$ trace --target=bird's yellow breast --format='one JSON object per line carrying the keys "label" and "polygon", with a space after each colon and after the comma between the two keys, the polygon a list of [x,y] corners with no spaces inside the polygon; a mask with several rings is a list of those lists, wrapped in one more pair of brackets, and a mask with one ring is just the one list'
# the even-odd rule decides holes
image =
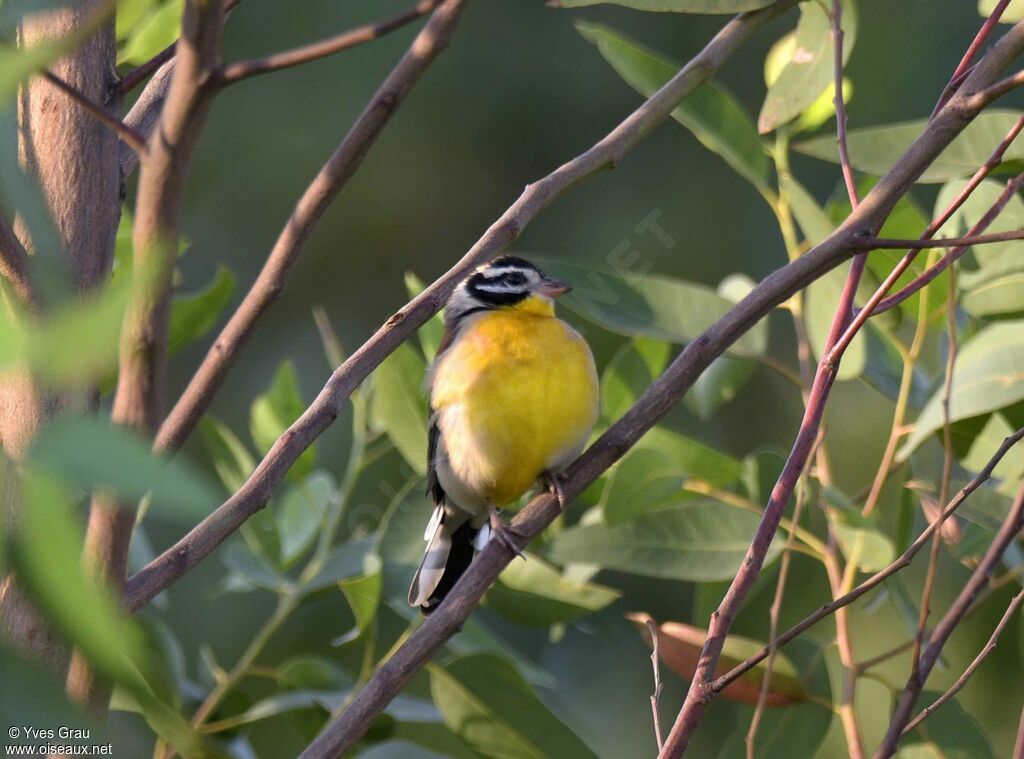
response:
{"label": "bird's yellow breast", "polygon": [[439,359],[432,378],[432,406],[436,409],[451,468],[473,492],[497,506],[504,506],[520,497],[544,471],[566,464],[585,443],[598,414],[598,383],[592,355],[584,340],[565,323],[555,318],[547,299],[530,299],[518,308],[507,308],[481,314],[460,329],[457,339]]}

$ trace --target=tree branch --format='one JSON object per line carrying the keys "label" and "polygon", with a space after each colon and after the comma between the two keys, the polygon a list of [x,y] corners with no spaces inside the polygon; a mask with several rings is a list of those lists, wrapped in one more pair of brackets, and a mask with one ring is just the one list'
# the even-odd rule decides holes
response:
{"label": "tree branch", "polygon": [[[144,432],[155,429],[161,418],[171,282],[179,236],[181,207],[188,164],[210,106],[211,92],[202,85],[219,63],[224,4],[217,0],[187,0],[183,17],[183,28],[172,81],[157,128],[148,142],[147,157],[140,174],[133,233],[133,275],[144,283],[136,288],[127,309],[122,334],[117,387],[113,399],[112,421]],[[124,584],[129,546],[135,515],[129,504],[119,504],[108,494],[95,494],[91,504],[84,554],[91,569],[119,588]],[[86,660],[76,652],[67,678],[69,694],[102,709],[108,693]]]}
{"label": "tree branch", "polygon": [[1020,590],[1012,599],[999,623],[994,630],[985,646],[949,689],[931,704],[923,709],[903,730],[903,736],[912,731],[932,713],[958,693],[981,664],[995,649],[1002,633],[1008,625],[1024,601],[1024,590]]}
{"label": "tree branch", "polygon": [[[890,577],[910,565],[912,560],[941,526],[962,504],[979,487],[990,478],[996,467],[1010,450],[1024,437],[1023,427],[1004,440],[981,471],[958,492],[942,512],[939,518],[931,522],[911,545],[893,562],[844,595],[821,607],[778,637],[778,647],[788,643],[819,622],[834,613],[837,609],[847,606],[866,594]],[[718,694],[731,683],[755,667],[770,654],[767,646],[718,678],[711,684],[711,690]]]}
{"label": "tree branch", "polygon": [[91,100],[78,90],[50,71],[45,70],[39,73],[59,90],[73,100],[92,116],[105,126],[115,132],[126,145],[135,153],[140,156],[146,152],[146,138],[109,113],[100,105]]}
{"label": "tree branch", "polygon": [[332,202],[356,171],[392,116],[410,90],[447,45],[468,0],[449,0],[441,5],[379,88],[339,145],[301,196],[279,235],[256,281],[216,339],[179,399],[160,428],[154,446],[160,452],[177,450],[192,431],[208,407],[237,356],[254,330],[256,323],[282,291],[289,275],[320,220]]}
{"label": "tree branch", "polygon": [[431,12],[440,4],[440,0],[422,0],[410,9],[384,21],[360,26],[320,41],[267,56],[226,64],[217,77],[219,85],[232,84],[251,77],[296,66],[322,58],[379,38],[414,21]]}
{"label": "tree branch", "polygon": [[886,759],[894,754],[917,699],[948,638],[970,608],[974,598],[988,580],[1008,545],[1016,539],[1024,523],[1024,483],[1022,483],[1010,511],[995,538],[969,579],[946,613],[934,628],[921,655],[919,666],[910,676],[897,703],[886,737],[875,755],[875,759]]}
{"label": "tree branch", "polygon": [[[527,188],[511,207],[484,234],[460,261],[393,316],[334,372],[312,405],[277,441],[241,489],[188,534],[130,579],[125,594],[129,608],[138,608],[181,577],[235,531],[247,519],[265,505],[273,489],[302,452],[337,417],[351,392],[402,342],[439,310],[452,290],[476,266],[506,248],[533,219],[565,193],[618,162],[672,112],[679,102],[710,76],[760,26],[796,4],[796,0],[782,0],[769,8],[743,15],[726,25],[704,50],[658,91],[597,144]],[[840,255],[853,245],[852,234],[845,231],[815,256],[805,257],[798,268],[781,277],[795,289],[833,266],[828,257]],[[739,321],[725,327],[721,351],[761,317],[748,310]],[[772,304],[758,300],[753,310],[770,309]]]}

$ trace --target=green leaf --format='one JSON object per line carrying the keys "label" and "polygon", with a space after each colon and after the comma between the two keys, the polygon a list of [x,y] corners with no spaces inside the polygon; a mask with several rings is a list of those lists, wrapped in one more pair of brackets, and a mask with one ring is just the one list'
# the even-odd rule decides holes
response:
{"label": "green leaf", "polygon": [[226,425],[208,415],[200,421],[200,431],[215,471],[228,492],[233,493],[240,489],[255,468],[256,462],[247,447]]}
{"label": "green leaf", "polygon": [[992,279],[964,293],[961,298],[961,305],[968,314],[977,318],[1000,316],[1020,316],[1024,310],[1024,270]]}
{"label": "green leaf", "polygon": [[81,571],[80,550],[84,537],[67,495],[56,485],[37,473],[29,473],[22,482],[24,502],[15,552],[16,566],[19,578],[29,590],[34,603],[103,676],[126,688],[138,702],[147,721],[162,736],[169,740],[187,757],[201,753],[199,740],[178,713],[158,699],[140,673],[138,663],[145,660],[141,634],[130,619],[125,618],[110,591],[97,583],[90,573]]}
{"label": "green leaf", "polygon": [[338,497],[337,487],[331,475],[325,472],[320,471],[313,473],[300,483],[291,487],[275,510],[277,530],[280,541],[280,560],[287,567],[303,554],[323,528],[323,520],[330,503]]}
{"label": "green leaf", "polygon": [[564,577],[557,569],[531,554],[527,561],[515,561],[508,565],[485,598],[485,605],[512,621],[526,626],[543,627],[570,621],[605,608],[621,595],[619,591],[600,585],[574,581]]}
{"label": "green leaf", "polygon": [[[985,327],[962,345],[955,364],[950,401],[950,417],[953,421],[965,419],[1001,409],[1024,399],[1024,321],[1005,321]],[[898,454],[898,460],[902,461],[931,434],[943,427],[943,387],[939,386],[917,418],[915,427]]]}
{"label": "green leaf", "polygon": [[369,553],[364,556],[362,574],[337,581],[339,587],[347,601],[355,618],[355,627],[345,635],[333,642],[336,646],[362,637],[370,628],[376,616],[381,599],[383,580],[382,570],[383,566],[380,556],[374,553]]}
{"label": "green leaf", "polygon": [[332,549],[319,572],[306,584],[305,589],[307,593],[312,593],[334,585],[342,581],[362,575],[366,572],[370,561],[367,557],[374,552],[374,541],[369,538],[363,538],[338,545]]}
{"label": "green leaf", "polygon": [[289,689],[323,691],[340,691],[352,686],[352,679],[337,665],[324,657],[311,655],[299,655],[290,658],[277,667],[276,676],[280,683]]}
{"label": "green leaf", "polygon": [[[290,361],[284,361],[279,367],[271,386],[266,393],[258,397],[252,405],[250,415],[250,432],[258,451],[263,454],[267,453],[276,441],[305,410],[298,384],[298,380],[294,367]],[[310,445],[289,470],[289,477],[298,482],[311,472],[315,464],[315,445]]]}
{"label": "green leaf", "polygon": [[[718,154],[742,176],[759,188],[766,189],[771,164],[758,137],[752,121],[740,103],[728,92],[714,82],[706,82],[690,94],[673,112],[673,117],[691,131],[705,147]],[[680,67],[630,39],[602,25],[579,22],[576,28],[584,37],[596,45],[604,58],[627,83],[645,97],[649,97],[675,75]]]}
{"label": "green leaf", "polygon": [[683,480],[689,477],[698,477],[717,487],[724,487],[739,479],[743,470],[742,463],[701,443],[663,428],[656,427],[645,434],[632,450],[609,473],[601,497],[602,513],[606,524],[617,524],[663,508],[671,502],[677,502],[684,497],[680,490]]}
{"label": "green leaf", "polygon": [[[621,275],[576,264],[535,257],[549,273],[574,285],[574,290],[559,301],[583,317],[613,332],[631,337],[644,337],[658,341],[685,343],[696,338],[730,310],[735,305],[706,286],[665,276],[652,274],[639,275],[627,274]],[[761,355],[766,351],[768,333],[766,321],[761,321],[737,341],[729,350],[736,355]]]}
{"label": "green leaf", "polygon": [[[1001,23],[1011,24],[1024,19],[1024,0],[1011,0],[998,21]],[[986,18],[990,16],[1000,0],[978,0],[978,12],[981,16]]]}
{"label": "green leaf", "polygon": [[231,571],[225,582],[225,589],[234,592],[248,592],[258,588],[277,593],[285,588],[287,580],[254,551],[243,543],[233,542],[223,554],[223,563]]}
{"label": "green leaf", "polygon": [[[795,119],[818,101],[820,96],[834,83],[834,45],[831,34],[829,17],[818,3],[809,2],[800,5],[800,17],[795,34],[795,41],[788,50],[788,61],[769,88],[758,119],[757,128],[759,133],[766,134]],[[857,16],[855,6],[851,0],[844,0],[843,5],[842,22],[844,35],[843,58],[845,64],[856,40]]]}
{"label": "green leaf", "polygon": [[[731,579],[740,565],[759,522],[757,515],[708,500],[695,500],[638,517],[630,521],[612,526],[598,524],[573,527],[555,537],[549,548],[548,557],[559,563],[583,562],[642,575],[692,581],[709,581]],[[774,560],[779,548],[773,543],[766,561]]]}
{"label": "green leaf", "polygon": [[863,516],[847,498],[833,487],[827,487],[824,492],[826,501],[829,505],[827,512],[841,550],[848,561],[855,561],[859,570],[867,572],[876,572],[888,566],[895,559],[895,547],[892,541],[882,533],[875,521]]}
{"label": "green leaf", "polygon": [[[927,183],[942,182],[971,175],[987,158],[1004,137],[1019,116],[1019,112],[995,109],[979,114],[926,170],[918,181]],[[852,166],[855,170],[881,177],[910,146],[927,125],[926,119],[851,130],[847,137]],[[793,147],[799,152],[834,163],[838,161],[834,135],[826,135],[799,143]],[[1016,143],[1009,147],[1003,161],[1024,160],[1024,144]]]}
{"label": "green leaf", "polygon": [[601,379],[601,407],[604,417],[610,421],[617,419],[629,409],[662,371],[667,363],[670,348],[668,344],[640,338],[626,343],[615,354],[607,365]]}
{"label": "green leaf", "polygon": [[[899,759],[992,759],[996,756],[983,732],[975,720],[967,714],[955,699],[950,699],[910,734],[902,739]],[[934,691],[923,691],[918,709],[932,703],[942,694]]]}
{"label": "green leaf", "polygon": [[118,64],[130,64],[137,65],[145,62],[174,42],[180,35],[184,0],[169,0],[137,24],[126,36],[126,42],[118,56]]}
{"label": "green leaf", "polygon": [[225,267],[219,267],[214,279],[207,287],[196,293],[185,296],[176,296],[171,305],[168,350],[173,353],[206,334],[215,325],[220,314],[230,301],[235,288],[235,278]]}
{"label": "green leaf", "polygon": [[553,0],[552,5],[556,7],[565,8],[583,7],[601,4],[614,4],[643,11],[688,13],[695,14],[730,14],[759,9],[772,4],[776,0]]}
{"label": "green leaf", "polygon": [[425,363],[408,344],[402,344],[375,370],[371,411],[372,426],[387,433],[392,442],[412,469],[420,475],[426,474],[427,452],[427,404],[423,388]]}
{"label": "green leaf", "polygon": [[483,755],[507,757],[593,757],[593,753],[575,734],[547,709],[510,663],[494,655],[482,654],[459,657],[443,666],[429,665],[432,698],[449,729]]}
{"label": "green leaf", "polygon": [[172,460],[157,457],[151,452],[150,443],[134,432],[92,416],[78,417],[65,416],[43,429],[32,448],[30,458],[32,464],[54,474],[67,484],[86,492],[96,489],[113,490],[123,500],[136,501],[151,492],[154,507],[159,509],[162,516],[191,521],[205,516],[221,501],[214,486],[180,458]]}
{"label": "green leaf", "polygon": [[[723,405],[731,401],[750,378],[755,368],[755,363],[722,356],[714,360],[709,367],[702,372],[684,397],[684,405],[701,419],[707,421]],[[746,275],[736,274],[725,278],[719,285],[717,289],[718,294],[734,303],[738,303],[752,290],[756,283]]]}
{"label": "green leaf", "polygon": [[[443,338],[444,324],[442,313],[438,312],[429,320],[418,329],[418,336],[421,348],[428,363],[432,361]],[[424,288],[424,283],[411,271],[405,273],[405,283],[408,296],[414,299]]]}

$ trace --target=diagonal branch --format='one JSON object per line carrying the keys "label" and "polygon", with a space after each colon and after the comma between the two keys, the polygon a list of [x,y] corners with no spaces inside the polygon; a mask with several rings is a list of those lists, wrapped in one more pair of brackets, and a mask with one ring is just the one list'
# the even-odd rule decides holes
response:
{"label": "diagonal branch", "polygon": [[140,156],[146,152],[146,141],[145,137],[109,113],[100,105],[94,102],[52,72],[45,70],[39,73],[55,87],[76,102],[87,112],[105,126],[114,131],[127,146],[135,153]]}
{"label": "diagonal branch", "polygon": [[[707,79],[761,26],[796,4],[796,0],[782,0],[769,8],[742,15],[728,24],[690,63],[598,143],[524,190],[521,196],[483,235],[461,261],[390,318],[376,333],[335,371],[307,411],[280,437],[241,489],[179,541],[132,577],[125,590],[128,608],[136,609],[179,579],[235,531],[246,520],[265,505],[271,493],[300,454],[335,420],[351,393],[394,349],[439,310],[449,294],[467,273],[483,261],[498,254],[520,234],[527,224],[564,194],[620,160],[672,112],[681,100]],[[803,257],[799,266],[781,279],[785,282],[770,289],[792,282],[793,291],[835,265],[829,258],[843,255],[854,243],[853,234],[845,230],[815,256]],[[772,294],[762,294],[763,298],[726,329],[719,352],[753,325],[773,305]],[[708,362],[717,354],[708,353]]]}
{"label": "diagonal branch", "polygon": [[264,57],[241,61],[225,65],[218,76],[218,83],[223,85],[232,84],[251,77],[296,66],[322,58],[379,38],[416,20],[432,11],[440,4],[440,0],[421,0],[410,9],[384,21],[360,26],[320,41]]}
{"label": "diagonal branch", "polygon": [[449,0],[441,5],[379,88],[337,148],[301,196],[279,235],[256,281],[216,339],[156,436],[155,449],[160,452],[177,450],[192,431],[208,407],[234,361],[252,333],[258,320],[280,294],[291,271],[320,220],[332,202],[356,171],[392,116],[410,90],[447,45],[468,0]]}

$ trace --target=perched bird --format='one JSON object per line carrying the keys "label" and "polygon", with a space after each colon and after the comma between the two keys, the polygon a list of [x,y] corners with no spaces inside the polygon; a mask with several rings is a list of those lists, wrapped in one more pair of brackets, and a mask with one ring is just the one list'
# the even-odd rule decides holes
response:
{"label": "perched bird", "polygon": [[554,315],[554,301],[571,287],[547,275],[526,260],[505,255],[479,268],[456,288],[445,307],[445,333],[427,377],[431,405],[428,436],[428,494],[437,506],[425,532],[426,552],[410,588],[409,603],[427,614],[435,609],[492,535],[519,552],[519,539],[498,515],[498,508],[511,504],[540,479],[565,505],[557,476],[582,450],[598,417],[598,380],[592,353],[582,336]]}

